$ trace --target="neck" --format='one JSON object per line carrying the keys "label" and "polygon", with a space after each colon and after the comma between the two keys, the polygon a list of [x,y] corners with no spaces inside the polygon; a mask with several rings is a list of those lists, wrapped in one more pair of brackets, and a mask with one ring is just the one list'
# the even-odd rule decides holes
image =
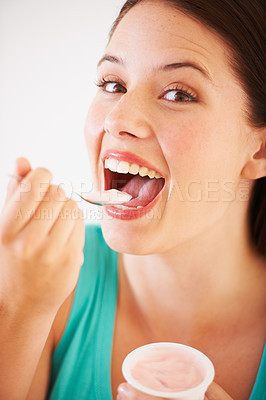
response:
{"label": "neck", "polygon": [[209,228],[199,236],[179,245],[170,251],[163,253],[143,256],[123,254],[120,259],[121,270],[127,285],[127,289],[131,294],[136,306],[140,308],[145,319],[159,315],[168,318],[176,314],[177,305],[182,304],[182,311],[184,319],[190,320],[193,315],[197,314],[198,319],[202,313],[202,318],[213,314],[214,310],[222,313],[233,307],[243,307],[250,301],[257,296],[257,291],[262,294],[264,285],[261,277],[264,272],[263,263],[251,248],[248,238],[246,219],[242,218],[243,223],[238,225],[237,231],[231,228],[230,220],[222,220]]}

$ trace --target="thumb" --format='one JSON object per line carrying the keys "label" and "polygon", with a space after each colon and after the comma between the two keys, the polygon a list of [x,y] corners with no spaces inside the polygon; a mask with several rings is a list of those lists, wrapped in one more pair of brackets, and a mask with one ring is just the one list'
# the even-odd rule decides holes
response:
{"label": "thumb", "polygon": [[214,382],[209,386],[209,387],[205,395],[206,396],[204,400],[233,400],[231,396],[222,389],[219,385]]}
{"label": "thumb", "polygon": [[[22,157],[16,159],[14,168],[13,172],[14,174],[19,176],[24,177],[32,170],[32,168],[29,162],[26,158]],[[5,206],[12,196],[18,187],[20,183],[18,180],[13,177],[11,177],[7,187],[7,191],[5,200],[4,204],[4,208]]]}
{"label": "thumb", "polygon": [[116,400],[164,400],[164,399],[157,397],[148,395],[141,392],[133,388],[130,384],[126,383],[123,383],[119,385],[118,390],[118,394]]}
{"label": "thumb", "polygon": [[22,157],[18,158],[17,158],[15,162],[15,171],[14,169],[15,174],[19,175],[20,176],[25,177],[32,169],[30,162],[26,158]]}

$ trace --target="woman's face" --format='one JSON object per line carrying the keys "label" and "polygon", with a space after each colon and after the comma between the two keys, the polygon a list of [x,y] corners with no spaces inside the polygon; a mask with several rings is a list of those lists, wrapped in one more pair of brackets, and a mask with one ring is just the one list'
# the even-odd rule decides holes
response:
{"label": "woman's face", "polygon": [[[244,94],[229,65],[227,48],[219,38],[207,28],[189,17],[160,1],[144,1],[132,8],[119,24],[106,49],[106,53],[98,68],[98,78],[102,85],[99,89],[89,110],[85,130],[86,140],[97,189],[115,187],[116,181],[135,197],[134,206],[145,205],[137,210],[113,208],[105,208],[102,218],[103,233],[108,244],[117,251],[138,254],[147,254],[167,251],[203,233],[224,220],[233,223],[230,209],[235,206],[242,179],[241,172],[247,157],[247,144],[248,130],[244,116]],[[111,158],[106,164],[108,168],[133,172],[126,174],[119,174],[105,171],[105,158]],[[139,165],[141,174],[149,172],[151,177],[136,175]],[[152,178],[154,171],[158,173],[165,179]]]}

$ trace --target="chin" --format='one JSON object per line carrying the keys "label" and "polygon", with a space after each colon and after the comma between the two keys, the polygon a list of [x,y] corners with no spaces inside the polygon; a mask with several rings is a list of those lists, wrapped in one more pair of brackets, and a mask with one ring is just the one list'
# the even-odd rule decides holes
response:
{"label": "chin", "polygon": [[147,233],[144,236],[144,232],[147,232],[145,228],[136,228],[131,222],[131,226],[128,222],[124,221],[125,227],[121,221],[106,220],[101,222],[101,225],[104,239],[109,247],[118,253],[122,253],[138,255],[144,255],[153,254],[158,252],[158,248],[156,248],[156,244],[152,240],[152,236]]}

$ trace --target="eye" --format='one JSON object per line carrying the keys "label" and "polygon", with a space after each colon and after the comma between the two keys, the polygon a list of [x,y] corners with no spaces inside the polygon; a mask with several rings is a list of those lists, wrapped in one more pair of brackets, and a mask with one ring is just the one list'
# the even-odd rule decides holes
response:
{"label": "eye", "polygon": [[126,89],[121,83],[109,80],[108,80],[103,79],[98,82],[96,82],[96,85],[101,88],[102,88],[103,91],[110,93],[126,93],[127,90]]}
{"label": "eye", "polygon": [[161,98],[168,100],[168,101],[180,103],[180,102],[184,103],[191,102],[197,102],[198,100],[198,98],[196,94],[192,93],[190,93],[190,90],[187,90],[182,87],[174,87],[176,88],[167,89],[169,90],[165,91]]}

